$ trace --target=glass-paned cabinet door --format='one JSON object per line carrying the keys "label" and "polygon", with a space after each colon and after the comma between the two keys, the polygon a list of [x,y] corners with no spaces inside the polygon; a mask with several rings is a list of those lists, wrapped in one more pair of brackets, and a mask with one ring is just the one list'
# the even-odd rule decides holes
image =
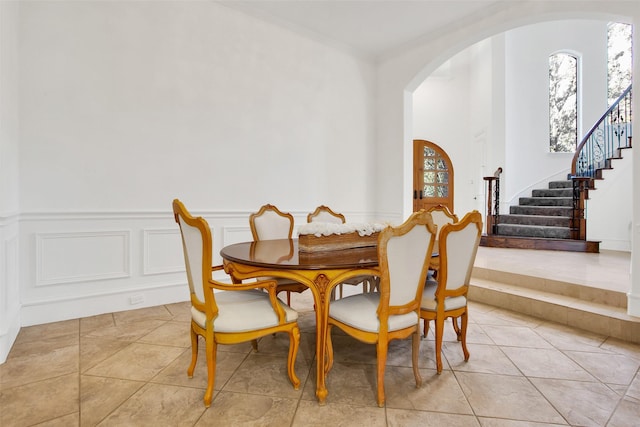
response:
{"label": "glass-paned cabinet door", "polygon": [[413,199],[413,210],[427,209],[440,204],[447,206],[451,212],[454,212],[453,205],[453,168],[449,156],[437,145],[429,141],[423,140],[414,140],[414,149],[413,174],[414,178]]}

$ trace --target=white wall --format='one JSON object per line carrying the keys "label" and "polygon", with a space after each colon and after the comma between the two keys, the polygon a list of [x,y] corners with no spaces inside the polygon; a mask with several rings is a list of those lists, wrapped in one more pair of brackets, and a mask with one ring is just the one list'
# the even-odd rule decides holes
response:
{"label": "white wall", "polygon": [[[368,204],[374,191],[367,181],[371,161],[374,66],[281,28],[211,2],[153,1],[109,2],[45,1],[24,3],[21,10],[21,119],[20,188],[22,212],[168,210],[172,197],[183,197],[190,207],[214,209],[253,209],[268,201],[288,209],[310,209],[321,201],[346,211],[359,210]],[[341,183],[347,181],[362,191],[344,192]],[[357,160],[358,174],[352,169]]]}
{"label": "white wall", "polygon": [[[485,213],[485,206],[483,177],[493,173],[491,156],[494,145],[500,145],[501,141],[496,139],[492,124],[494,107],[492,55],[493,39],[486,39],[457,54],[441,66],[413,92],[413,139],[425,139],[435,143],[444,149],[450,157],[454,168],[454,197],[455,211],[463,213],[475,209]],[[498,94],[503,88],[497,87]]]}
{"label": "white wall", "polygon": [[19,207],[18,186],[18,160],[19,156],[18,133],[19,120],[17,115],[18,103],[17,77],[19,72],[17,42],[18,44],[18,3],[1,1],[0,6],[0,362],[4,361],[13,342],[19,331],[20,323],[20,305],[18,271],[18,211]]}
{"label": "white wall", "polygon": [[213,2],[124,2],[22,1],[18,18],[20,62],[20,164],[20,277],[22,326],[188,299],[179,235],[171,213],[171,200],[179,197],[192,212],[208,219],[214,234],[214,262],[220,263],[219,249],[226,244],[251,239],[247,217],[264,203],[272,203],[294,215],[297,222],[306,222],[306,214],[324,203],[354,220],[364,220],[372,211],[376,190],[372,184],[374,149],[373,111],[375,72],[373,64]]}
{"label": "white wall", "polygon": [[604,249],[631,252],[632,224],[632,212],[633,167],[631,150],[624,150],[622,159],[613,160],[613,170],[603,170],[603,179],[595,182],[596,190],[590,190],[586,208],[587,226],[587,240],[600,241],[600,248]]}
{"label": "white wall", "polygon": [[[500,165],[504,170],[501,180],[502,212],[508,212],[509,206],[518,204],[518,197],[529,197],[533,188],[546,188],[549,180],[565,180],[569,171],[574,153],[548,153],[548,56],[559,50],[568,51],[579,57],[581,73],[579,80],[581,99],[581,135],[591,128],[607,109],[607,21],[562,20],[521,27],[484,40],[469,47],[445,63],[420,85],[413,94],[413,120],[414,138],[429,139],[444,148],[451,157],[456,171],[455,180],[456,210],[462,213],[473,208],[486,212],[482,177],[491,174]],[[631,175],[630,162],[614,162],[615,172],[606,172],[607,180],[597,182],[587,207],[588,239],[601,241],[601,249],[631,251]],[[499,150],[503,152],[504,163],[496,162]],[[471,202],[474,198],[481,203],[474,206]],[[493,72],[504,77],[494,79]],[[474,184],[480,184],[479,191]]]}
{"label": "white wall", "polygon": [[530,196],[532,189],[545,187],[550,180],[566,179],[570,170],[573,153],[549,153],[548,58],[555,52],[569,50],[579,58],[581,72],[578,83],[581,109],[579,120],[582,124],[577,133],[580,137],[591,128],[607,109],[607,21],[590,21],[574,20],[546,22],[514,29],[506,33],[506,79],[505,83],[506,101],[506,160],[502,212],[508,211],[508,206],[518,203],[518,198]]}

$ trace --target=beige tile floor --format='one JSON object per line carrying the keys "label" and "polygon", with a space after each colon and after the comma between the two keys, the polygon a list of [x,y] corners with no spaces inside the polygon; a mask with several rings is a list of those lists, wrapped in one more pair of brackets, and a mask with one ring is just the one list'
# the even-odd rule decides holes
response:
{"label": "beige tile floor", "polygon": [[185,376],[190,357],[188,328],[189,310],[187,302],[23,328],[5,363],[0,366],[0,426],[232,426],[538,426],[559,425],[586,426],[640,426],[640,346],[537,319],[471,301],[468,339],[471,358],[466,364],[451,329],[447,327],[443,352],[444,372],[438,376],[435,371],[433,335],[421,342],[422,388],[416,389],[411,368],[410,341],[392,342],[385,378],[387,404],[379,409],[375,402],[375,348],[334,332],[335,364],[327,380],[329,392],[326,406],[319,406],[315,398],[314,339],[315,323],[309,291],[295,296],[292,305],[301,312],[302,343],[295,369],[303,384],[296,392],[287,380],[285,364],[288,341],[285,335],[261,338],[257,354],[248,345],[220,346],[214,400],[208,410],[201,404],[207,377],[202,352],[193,380]]}

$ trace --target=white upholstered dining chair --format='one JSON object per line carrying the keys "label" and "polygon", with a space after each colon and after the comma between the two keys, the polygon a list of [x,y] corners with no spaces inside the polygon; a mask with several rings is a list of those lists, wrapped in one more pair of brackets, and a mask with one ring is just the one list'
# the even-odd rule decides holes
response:
{"label": "white upholstered dining chair", "polygon": [[428,321],[435,320],[435,345],[437,373],[441,374],[442,366],[441,354],[444,325],[445,318],[461,319],[460,330],[458,337],[461,342],[465,360],[469,360],[469,354],[466,344],[466,334],[468,321],[467,302],[467,296],[471,274],[477,251],[482,231],[482,217],[478,211],[473,211],[466,214],[459,222],[451,224],[445,224],[440,231],[440,236],[438,242],[438,249],[440,260],[440,267],[436,281],[429,281],[426,285],[423,292],[420,312],[420,317],[425,320],[424,336],[428,330]]}
{"label": "white upholstered dining chair", "polygon": [[[254,241],[264,240],[285,239],[292,239],[294,224],[294,217],[289,213],[282,213],[276,206],[269,204],[261,206],[258,212],[251,214],[249,218],[250,226]],[[289,279],[281,278],[264,277],[263,279],[275,280],[277,283],[277,293],[286,292],[287,298],[287,304],[291,305],[291,292],[301,293],[308,289],[305,285]]]}
{"label": "white upholstered dining chair", "polygon": [[[426,210],[432,215],[433,222],[437,227],[436,241],[438,240],[441,229],[446,224],[450,224],[458,222],[459,220],[458,216],[450,211],[448,207],[442,204],[438,204]],[[433,284],[436,279],[439,267],[439,257],[432,262],[430,271],[427,278],[428,283]],[[452,318],[452,325],[456,333],[460,338],[460,328],[457,322],[456,318]],[[424,319],[424,324],[423,328],[425,338],[428,330],[428,321]]]}
{"label": "white upholstered dining chair", "polygon": [[451,212],[447,206],[441,204],[433,206],[426,210],[432,215],[433,223],[438,227],[438,231],[436,236],[436,240],[438,240],[441,229],[443,225],[458,222],[459,220],[457,215]]}
{"label": "white upholstered dining chair", "polygon": [[222,266],[212,266],[212,240],[210,228],[204,218],[191,216],[182,203],[176,199],[173,203],[174,217],[180,228],[191,303],[191,328],[192,360],[186,374],[192,378],[197,361],[199,336],[205,340],[208,378],[203,402],[208,408],[211,404],[215,377],[217,344],[233,344],[250,341],[254,342],[258,338],[276,333],[283,332],[289,335],[290,342],[287,363],[288,376],[295,389],[299,389],[300,381],[293,370],[299,346],[300,332],[297,322],[298,313],[279,300],[276,295],[276,282],[272,280],[229,285],[212,279],[212,271],[222,270]]}
{"label": "white upholstered dining chair", "polygon": [[377,353],[377,402],[380,407],[384,406],[385,399],[384,388],[384,377],[389,341],[396,339],[402,339],[413,336],[412,355],[413,369],[417,388],[421,385],[422,380],[418,368],[418,358],[420,341],[419,322],[420,301],[434,244],[436,230],[430,215],[423,210],[412,214],[402,225],[395,227],[388,227],[381,231],[378,239],[378,253],[380,276],[378,291],[348,296],[330,303],[327,337],[327,373],[331,368],[334,360],[331,333],[333,327],[337,327],[351,336],[366,343],[375,344]]}

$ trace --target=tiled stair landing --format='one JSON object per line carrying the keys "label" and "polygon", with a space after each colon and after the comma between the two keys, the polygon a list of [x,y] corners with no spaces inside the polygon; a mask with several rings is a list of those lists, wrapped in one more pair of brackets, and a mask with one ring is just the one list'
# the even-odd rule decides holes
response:
{"label": "tiled stair landing", "polygon": [[587,331],[640,344],[640,317],[629,316],[626,309],[627,297],[624,292],[595,288],[588,286],[490,269],[476,266],[473,271],[469,293],[469,299],[550,321],[582,329]]}

